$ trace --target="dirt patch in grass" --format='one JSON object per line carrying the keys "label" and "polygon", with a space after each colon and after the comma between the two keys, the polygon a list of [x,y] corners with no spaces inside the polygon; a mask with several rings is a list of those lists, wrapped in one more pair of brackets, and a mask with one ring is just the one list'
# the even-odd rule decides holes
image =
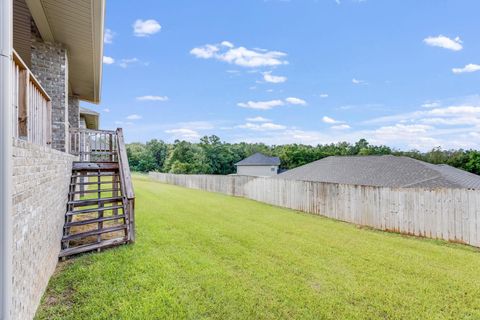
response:
{"label": "dirt patch in grass", "polygon": [[75,293],[75,292],[72,287],[68,288],[67,288],[60,293],[55,293],[47,291],[45,295],[45,297],[42,303],[43,307],[47,309],[53,306],[59,305],[59,304],[63,305],[67,307],[72,307],[73,303],[72,299]]}

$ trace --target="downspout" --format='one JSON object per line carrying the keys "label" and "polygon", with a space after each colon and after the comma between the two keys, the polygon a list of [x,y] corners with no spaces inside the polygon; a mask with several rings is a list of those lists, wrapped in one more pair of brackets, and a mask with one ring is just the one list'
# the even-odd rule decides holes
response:
{"label": "downspout", "polygon": [[11,320],[12,288],[12,187],[12,121],[11,117],[12,99],[12,83],[12,72],[13,22],[13,0],[0,0],[0,320]]}

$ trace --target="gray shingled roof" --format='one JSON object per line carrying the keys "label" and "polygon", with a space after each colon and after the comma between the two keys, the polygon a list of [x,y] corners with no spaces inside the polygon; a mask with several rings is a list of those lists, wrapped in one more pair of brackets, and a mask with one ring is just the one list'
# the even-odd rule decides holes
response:
{"label": "gray shingled roof", "polygon": [[285,172],[277,176],[279,178],[295,180],[329,182],[334,183],[377,186],[394,187],[457,188],[461,188],[480,189],[480,176],[446,165],[436,165],[406,157],[401,157],[389,155],[383,156],[331,156]]}
{"label": "gray shingled roof", "polygon": [[256,153],[240,161],[235,164],[237,166],[276,166],[280,165],[280,159],[277,157],[273,157],[267,156],[261,153]]}

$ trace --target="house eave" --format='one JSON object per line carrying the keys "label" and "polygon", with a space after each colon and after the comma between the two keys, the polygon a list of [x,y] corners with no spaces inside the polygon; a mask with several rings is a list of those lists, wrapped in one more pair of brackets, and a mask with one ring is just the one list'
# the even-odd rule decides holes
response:
{"label": "house eave", "polygon": [[67,47],[69,62],[69,81],[71,94],[75,95],[81,100],[99,104],[101,98],[103,43],[105,7],[105,0],[26,0],[33,19],[44,41],[60,43]]}
{"label": "house eave", "polygon": [[79,112],[81,118],[82,116],[85,120],[87,128],[93,130],[98,130],[100,125],[99,121],[100,115],[98,112],[85,108],[81,107]]}

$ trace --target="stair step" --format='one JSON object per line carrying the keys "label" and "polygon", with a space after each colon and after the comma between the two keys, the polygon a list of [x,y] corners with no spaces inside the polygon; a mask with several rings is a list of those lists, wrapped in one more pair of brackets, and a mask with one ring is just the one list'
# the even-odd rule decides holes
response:
{"label": "stair step", "polygon": [[[91,151],[87,152],[80,152],[81,155],[90,155],[93,157],[97,156],[98,155],[112,154],[116,154],[118,153],[117,150],[111,151],[105,151],[92,149]],[[89,161],[78,161],[81,162],[91,162],[91,160],[87,160]],[[108,162],[108,160],[104,160],[100,162]]]}
{"label": "stair step", "polygon": [[81,253],[110,247],[118,245],[127,243],[128,242],[127,238],[123,237],[122,238],[118,238],[105,240],[99,243],[82,245],[80,246],[68,248],[61,251],[59,255],[59,258],[65,257]]}
{"label": "stair step", "polygon": [[69,200],[68,205],[79,206],[86,206],[99,204],[113,203],[122,201],[122,197],[110,197],[108,198],[96,198],[92,199],[78,200],[70,201]]}
{"label": "stair step", "polygon": [[107,233],[124,230],[127,228],[127,225],[120,225],[122,226],[118,226],[100,229],[93,230],[69,235],[62,238],[62,241],[69,241],[88,237]]}
{"label": "stair step", "polygon": [[118,162],[74,162],[72,166],[72,170],[75,172],[82,171],[89,171],[108,170],[118,170],[119,167]]}
{"label": "stair step", "polygon": [[108,207],[95,208],[87,209],[80,210],[70,211],[66,213],[67,216],[71,216],[81,214],[91,213],[96,212],[100,212],[110,210],[123,209],[123,206],[110,206]]}
{"label": "stair step", "polygon": [[79,185],[77,186],[86,185],[90,185],[107,184],[114,184],[112,183],[118,184],[119,182],[120,181],[115,182],[111,181],[101,181],[99,182],[79,182],[71,183],[70,186],[74,186]]}
{"label": "stair step", "polygon": [[94,190],[88,189],[90,190],[79,191],[75,191],[68,193],[71,194],[71,195],[74,194],[93,193],[115,192],[114,191],[120,192],[122,190],[120,189],[106,189]]}
{"label": "stair step", "polygon": [[99,177],[108,177],[119,176],[118,172],[114,173],[102,173],[92,174],[91,172],[87,174],[72,174],[71,178],[82,178]]}
{"label": "stair step", "polygon": [[73,227],[86,225],[91,224],[108,221],[120,219],[122,219],[126,217],[123,213],[122,215],[111,216],[99,218],[91,219],[81,221],[77,221],[64,224],[64,228],[68,228]]}

